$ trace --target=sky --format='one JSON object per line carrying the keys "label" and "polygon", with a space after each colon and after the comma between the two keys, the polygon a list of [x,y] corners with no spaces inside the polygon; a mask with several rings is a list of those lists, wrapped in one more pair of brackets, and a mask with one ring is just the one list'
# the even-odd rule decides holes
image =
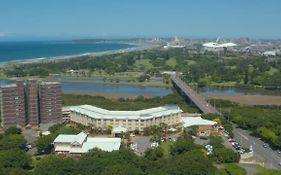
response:
{"label": "sky", "polygon": [[281,0],[173,0],[0,0],[0,41],[11,40],[73,39],[84,38],[122,38],[145,37],[170,37],[175,36],[197,38],[214,38],[218,37],[229,38],[238,38],[242,37],[259,38],[281,38]]}

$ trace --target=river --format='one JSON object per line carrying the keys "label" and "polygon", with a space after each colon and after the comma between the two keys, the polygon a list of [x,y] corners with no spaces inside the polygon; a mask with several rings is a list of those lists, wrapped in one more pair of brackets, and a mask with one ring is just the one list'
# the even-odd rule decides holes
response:
{"label": "river", "polygon": [[[165,96],[172,93],[171,89],[163,87],[155,87],[135,85],[113,84],[103,84],[101,79],[91,79],[90,81],[85,79],[85,83],[79,79],[79,82],[63,81],[62,84],[62,89],[64,93],[99,93],[122,94],[138,95],[147,96]],[[241,96],[246,95],[253,95],[257,96],[264,95],[277,96],[281,96],[281,90],[252,89],[247,89],[227,88],[207,87],[195,89],[196,91],[205,95],[237,95]],[[0,80],[1,85],[13,83],[13,80]],[[124,83],[123,80],[120,80],[120,83]],[[71,79],[66,79],[69,80]]]}
{"label": "river", "polygon": [[[172,90],[168,88],[162,87],[154,87],[146,86],[134,85],[114,84],[110,84],[98,83],[94,81],[91,82],[93,83],[85,82],[64,82],[63,80],[62,85],[62,89],[63,93],[83,93],[87,94],[94,93],[100,93],[121,94],[126,94],[140,96],[138,95],[147,96],[165,96],[172,93]],[[13,80],[0,80],[0,85],[10,84],[16,82]]]}

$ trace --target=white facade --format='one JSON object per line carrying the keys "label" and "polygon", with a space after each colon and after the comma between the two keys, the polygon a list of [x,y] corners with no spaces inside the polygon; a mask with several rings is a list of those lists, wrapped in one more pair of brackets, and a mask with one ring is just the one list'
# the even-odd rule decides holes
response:
{"label": "white facade", "polygon": [[83,105],[70,108],[70,120],[76,123],[82,124],[86,126],[91,125],[104,129],[108,126],[112,126],[113,128],[122,127],[126,128],[129,131],[133,131],[137,129],[141,131],[146,127],[154,125],[158,125],[161,123],[165,123],[170,126],[176,125],[182,122],[181,116],[182,110],[176,105],[167,105],[159,107],[142,110],[136,111],[111,111],[89,105]]}
{"label": "white facade", "polygon": [[79,154],[86,153],[90,150],[96,148],[101,149],[101,150],[110,152],[115,150],[119,150],[121,143],[121,138],[95,138],[87,137],[87,135],[83,132],[80,133],[76,135],[72,135],[60,134],[54,141],[55,152],[60,153]]}

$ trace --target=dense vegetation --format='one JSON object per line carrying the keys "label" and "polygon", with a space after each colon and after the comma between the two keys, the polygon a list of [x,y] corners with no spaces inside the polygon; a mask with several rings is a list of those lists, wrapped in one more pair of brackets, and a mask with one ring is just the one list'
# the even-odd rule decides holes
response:
{"label": "dense vegetation", "polygon": [[229,101],[220,100],[216,100],[216,103],[221,107],[224,114],[225,121],[229,120],[233,122],[238,125],[238,127],[252,131],[253,134],[261,138],[273,146],[278,146],[281,150],[281,108],[278,106],[244,106],[229,102]]}
{"label": "dense vegetation", "polygon": [[92,105],[110,110],[140,110],[154,107],[158,107],[164,105],[171,104],[175,104],[179,105],[181,109],[185,112],[197,112],[198,110],[187,105],[185,101],[182,97],[175,93],[176,94],[173,94],[162,97],[145,98],[141,96],[135,99],[127,99],[121,98],[117,100],[105,99],[107,98],[96,96],[84,95],[80,95],[64,94],[63,99],[63,104],[66,106],[77,105],[81,105],[85,104]]}
{"label": "dense vegetation", "polygon": [[246,129],[252,130],[254,134],[272,144],[281,148],[281,119],[280,121],[281,115],[281,110],[277,108],[274,109],[259,107],[238,106],[231,109],[231,120],[236,123],[240,127]]}
{"label": "dense vegetation", "polygon": [[[137,175],[182,175],[226,175],[230,173],[238,173],[245,174],[245,170],[234,163],[238,162],[239,158],[239,154],[223,146],[220,137],[211,137],[210,142],[214,147],[214,154],[211,156],[207,156],[203,146],[195,144],[189,132],[185,131],[175,142],[170,142],[169,154],[164,157],[164,151],[161,147],[147,149],[144,156],[139,156],[122,144],[120,151],[106,152],[94,149],[88,153],[76,158],[67,158],[58,156],[53,154],[37,157],[32,160],[30,155],[26,153],[22,149],[26,142],[24,138],[21,144],[14,144],[4,150],[0,148],[0,175],[77,175]],[[67,134],[73,134],[78,133],[81,129],[68,127],[62,124],[57,124],[49,128],[52,134],[49,136],[53,137],[60,133]],[[0,136],[0,142],[11,136],[19,136],[23,138],[19,129],[11,128],[4,134]],[[261,170],[264,172],[276,173],[275,171]],[[42,136],[38,139],[44,140],[48,136]],[[214,165],[221,164],[219,169]],[[40,144],[36,142],[38,149]],[[232,163],[230,164],[223,164],[225,163]]]}
{"label": "dense vegetation", "polygon": [[72,69],[77,70],[84,70],[89,73],[94,72],[103,72],[110,75],[122,72],[145,72],[146,75],[153,76],[159,76],[161,71],[166,70],[171,70],[183,72],[183,79],[188,82],[192,82],[197,83],[202,86],[207,85],[224,85],[253,86],[260,86],[272,88],[280,88],[281,82],[281,59],[267,59],[266,57],[258,56],[248,56],[239,54],[226,55],[220,56],[215,53],[209,52],[202,54],[190,52],[189,49],[171,49],[165,50],[157,48],[159,49],[154,49],[109,55],[98,56],[96,57],[87,56],[69,60],[59,61],[54,61],[21,65],[16,66],[4,69],[5,74],[9,77],[13,76],[17,77],[30,76],[38,75],[37,76],[45,77],[50,73],[63,73],[68,70]]}

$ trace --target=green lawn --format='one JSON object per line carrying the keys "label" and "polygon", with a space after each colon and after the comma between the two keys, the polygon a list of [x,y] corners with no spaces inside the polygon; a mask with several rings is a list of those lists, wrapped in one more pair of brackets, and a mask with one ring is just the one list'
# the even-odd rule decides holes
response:
{"label": "green lawn", "polygon": [[164,157],[166,157],[170,156],[170,146],[174,143],[172,142],[162,142],[160,145],[161,149],[162,148],[164,152]]}
{"label": "green lawn", "polygon": [[153,68],[153,65],[151,64],[149,59],[139,59],[141,60],[136,60],[136,63],[134,65],[136,70],[147,70]]}
{"label": "green lawn", "polygon": [[236,85],[236,82],[225,82],[219,83],[215,82],[211,82],[210,85],[213,86],[223,86],[232,87]]}
{"label": "green lawn", "polygon": [[189,66],[192,65],[197,64],[196,61],[192,60],[186,60]]}
{"label": "green lawn", "polygon": [[273,73],[278,73],[280,71],[278,69],[271,67],[269,71],[266,72],[266,74],[271,75],[275,74]]}
{"label": "green lawn", "polygon": [[231,173],[231,175],[245,175],[247,174],[246,170],[238,165],[239,164],[233,163],[227,163],[229,164],[224,164],[224,167],[227,172]]}
{"label": "green lawn", "polygon": [[173,67],[174,67],[178,64],[177,63],[176,59],[172,57],[173,58],[171,58],[166,61],[166,65]]}
{"label": "green lawn", "polygon": [[267,169],[263,167],[259,166],[257,166],[257,169],[259,169],[259,172],[254,174],[255,175],[281,175],[281,172],[279,170],[271,169]]}

